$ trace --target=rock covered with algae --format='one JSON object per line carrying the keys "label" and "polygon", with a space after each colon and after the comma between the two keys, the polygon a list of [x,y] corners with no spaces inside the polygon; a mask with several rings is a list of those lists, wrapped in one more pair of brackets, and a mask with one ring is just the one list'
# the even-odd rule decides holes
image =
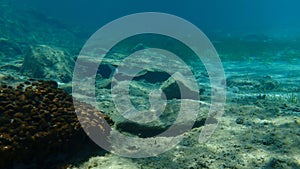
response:
{"label": "rock covered with algae", "polygon": [[73,58],[65,51],[61,49],[56,47],[52,47],[45,45],[34,45],[36,46],[31,46],[29,51],[27,53],[24,58],[24,61],[21,69],[22,73],[30,76],[31,77],[38,78],[42,78],[55,79],[61,82],[65,83],[71,81],[72,77],[73,67],[75,63],[74,58]]}

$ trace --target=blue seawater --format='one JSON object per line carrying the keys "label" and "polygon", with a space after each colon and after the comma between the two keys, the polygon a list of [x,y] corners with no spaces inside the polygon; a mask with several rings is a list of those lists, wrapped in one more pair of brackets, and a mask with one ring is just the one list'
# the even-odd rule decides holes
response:
{"label": "blue seawater", "polygon": [[[86,1],[56,0],[48,1],[0,0],[0,168],[97,168],[101,169],[112,168],[167,168],[187,168],[191,169],[200,168],[300,168],[300,18],[300,0],[115,0],[90,0]],[[145,12],[154,12],[174,15],[183,19],[194,25],[204,33],[215,49],[211,54],[220,58],[216,60],[211,58],[201,60],[197,54],[181,41],[162,35],[145,34],[132,36],[119,42],[112,48],[105,46],[115,39],[114,34],[105,34],[102,46],[94,47],[90,40],[96,31],[115,20],[128,15]],[[69,120],[61,112],[70,111],[75,116],[74,106],[67,100],[67,104],[56,106],[61,103],[65,103],[66,99],[60,100],[62,95],[90,104],[100,110],[104,118],[109,122],[106,126],[102,123],[97,126],[97,120],[86,117],[84,122],[80,124]],[[92,135],[95,126],[105,133],[111,135],[102,140],[115,143],[105,150],[96,145],[97,141],[86,136]],[[180,59],[168,58],[166,54],[150,50],[154,48],[162,48],[177,54]],[[202,131],[214,131],[208,141],[202,143],[199,137]],[[184,136],[175,146],[171,147],[171,142],[178,133]],[[149,67],[155,63],[163,68],[168,68],[170,72]],[[90,109],[86,113],[94,117],[100,115]],[[159,154],[154,151],[155,148],[169,150]],[[106,54],[100,65],[96,65],[97,59]],[[176,25],[169,30],[176,30],[184,25]],[[49,138],[51,132],[55,134],[57,140]],[[212,130],[205,130],[207,126],[217,126]],[[181,106],[185,107],[184,115],[180,114]],[[224,71],[224,80],[219,75],[219,71]],[[164,135],[159,135],[169,129],[174,130]],[[191,122],[194,118],[189,130],[183,130]],[[132,58],[128,56],[134,53],[140,57]],[[71,140],[75,136],[81,135],[79,140]],[[59,97],[55,99],[55,91],[59,91]],[[216,77],[218,85],[214,86],[215,81],[211,79]],[[190,40],[195,36],[187,32]],[[64,135],[64,131],[71,131],[68,136]],[[212,71],[206,70],[215,66],[216,70]],[[124,25],[124,33],[129,28]],[[162,25],[150,25],[150,27],[158,27]],[[123,137],[118,137],[117,132],[121,133]],[[44,110],[36,113],[37,108]],[[121,63],[128,57],[127,63]],[[111,128],[108,133],[105,127]],[[190,72],[194,78],[188,77]],[[88,130],[82,130],[87,125]],[[165,24],[172,23],[165,20]],[[123,27],[119,27],[121,34]],[[140,23],[151,22],[146,20]],[[181,105],[182,101],[188,104]],[[95,64],[97,69],[92,69]]]}

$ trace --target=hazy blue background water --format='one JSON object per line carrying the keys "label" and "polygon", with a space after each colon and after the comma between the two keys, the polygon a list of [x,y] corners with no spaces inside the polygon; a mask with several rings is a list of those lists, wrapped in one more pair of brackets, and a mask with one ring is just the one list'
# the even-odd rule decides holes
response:
{"label": "hazy blue background water", "polygon": [[48,16],[58,18],[64,23],[76,26],[84,27],[88,33],[92,33],[108,22],[128,14],[151,11],[170,13],[186,19],[195,24],[205,32],[213,32],[220,31],[234,33],[254,32],[268,34],[280,34],[283,36],[294,36],[300,34],[300,1],[296,0],[231,0],[227,1],[217,0],[166,0],[111,0],[107,1],[95,0],[84,1],[64,0],[43,1],[37,0],[26,1],[22,0],[13,0],[21,7],[25,4],[34,8],[38,9]]}
{"label": "hazy blue background water", "polygon": [[[198,26],[211,40],[221,58],[228,84],[227,106],[235,107],[224,114],[227,118],[220,135],[215,142],[207,146],[199,147],[191,141],[187,140],[181,148],[157,158],[142,159],[140,163],[156,166],[167,164],[168,168],[178,165],[185,166],[190,165],[191,159],[198,159],[199,164],[211,164],[213,160],[220,166],[211,168],[225,168],[221,163],[228,163],[227,168],[241,168],[236,164],[241,162],[244,167],[254,168],[260,166],[269,166],[281,163],[283,167],[295,163],[298,167],[299,152],[295,145],[299,139],[297,131],[298,123],[290,114],[299,115],[300,53],[300,0],[168,0],[72,0],[54,0],[50,1],[34,0],[0,0],[0,82],[13,83],[30,78],[40,78],[40,75],[22,73],[23,66],[31,51],[36,51],[40,45],[44,45],[45,52],[49,53],[48,48],[55,51],[67,51],[59,58],[70,57],[75,59],[87,39],[97,30],[113,20],[129,14],[141,12],[161,12],[173,14],[183,18]],[[72,62],[59,62],[59,66],[55,59],[48,64],[48,60],[52,55],[42,53],[27,63],[35,65],[48,65],[39,67],[48,73],[41,78],[56,77],[66,69],[57,69],[57,67],[66,67],[73,72]],[[104,107],[103,111],[114,115],[113,106],[110,102],[111,94],[105,85],[109,82],[104,79],[103,86],[97,87],[104,101],[98,105]],[[211,90],[208,86],[209,78],[205,71],[200,70],[195,74],[198,81],[207,87],[203,98],[209,100]],[[60,83],[61,88],[71,91],[70,83]],[[138,103],[148,104],[148,97]],[[236,131],[232,127],[236,121],[238,127]],[[227,137],[234,132],[235,138]],[[239,118],[243,120],[243,124],[238,123]],[[141,91],[150,90],[145,86]],[[109,160],[114,160],[114,156],[108,157]],[[137,101],[144,95],[136,97]],[[139,88],[137,94],[142,93]],[[220,152],[219,148],[226,148]],[[268,103],[273,99],[274,103]],[[198,129],[191,132],[199,132]],[[176,157],[182,156],[182,160]],[[62,81],[54,78],[52,80]],[[195,136],[199,134],[191,133]],[[215,157],[219,160],[211,159]],[[224,152],[230,156],[224,155]],[[238,35],[237,39],[234,35]]]}

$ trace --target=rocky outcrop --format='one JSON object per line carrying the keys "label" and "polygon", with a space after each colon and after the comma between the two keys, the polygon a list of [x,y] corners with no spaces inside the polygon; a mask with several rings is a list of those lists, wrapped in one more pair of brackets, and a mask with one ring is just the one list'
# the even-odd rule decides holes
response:
{"label": "rocky outcrop", "polygon": [[204,92],[204,88],[199,89],[201,90],[196,89],[198,88],[195,83],[193,85],[191,81],[186,79],[183,75],[177,72],[171,77],[162,84],[161,89],[164,93],[165,94],[167,99],[190,99],[199,100],[199,94],[203,93]]}
{"label": "rocky outcrop", "polygon": [[238,88],[238,91],[246,92],[253,91],[258,91],[263,92],[270,91],[274,90],[279,87],[280,84],[279,81],[275,80],[270,76],[266,76],[262,77],[263,76],[258,76],[254,77],[250,75],[251,76],[232,76],[228,78],[227,79],[227,86],[233,88],[233,87]]}
{"label": "rocky outcrop", "polygon": [[70,56],[67,52],[59,48],[47,46],[45,45],[35,45],[37,46],[32,46],[30,50],[25,56],[23,64],[21,69],[22,73],[34,78],[43,78],[55,80],[66,83],[72,80],[73,68],[75,63],[74,58]]}
{"label": "rocky outcrop", "polygon": [[[157,119],[150,122],[147,122],[154,112],[148,111],[139,113],[143,115],[137,115],[140,119],[137,121],[132,121],[120,116],[114,118],[116,125],[116,127],[119,131],[126,132],[145,138],[148,137],[153,137],[159,134],[161,134],[167,130],[171,127],[176,128],[176,131],[168,133],[164,136],[175,136],[180,134],[178,133],[184,133],[185,129],[189,128],[199,127],[204,125],[207,118],[208,118],[209,106],[208,104],[203,104],[202,102],[191,100],[185,100],[184,106],[180,104],[184,101],[175,99],[173,100],[168,100],[165,109]],[[196,104],[200,105],[202,109],[194,109],[197,108]],[[211,121],[215,121],[215,119],[211,118]],[[146,123],[141,123],[143,121]]]}

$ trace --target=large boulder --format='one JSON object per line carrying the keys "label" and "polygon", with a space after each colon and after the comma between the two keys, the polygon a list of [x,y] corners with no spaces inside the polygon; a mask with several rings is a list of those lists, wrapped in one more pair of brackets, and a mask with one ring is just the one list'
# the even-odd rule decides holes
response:
{"label": "large boulder", "polygon": [[190,80],[185,77],[185,76],[178,72],[171,77],[162,84],[161,89],[164,93],[165,94],[167,99],[190,99],[199,100],[199,94],[201,94],[204,92],[204,88],[201,87],[200,89]]}
{"label": "large boulder", "polygon": [[74,58],[71,56],[65,51],[59,48],[47,46],[45,45],[35,45],[37,46],[32,46],[28,53],[25,56],[23,64],[21,69],[22,73],[31,77],[36,78],[43,78],[52,79],[56,80],[60,82],[67,82],[71,81],[73,72],[73,68],[75,63]]}
{"label": "large boulder", "polygon": [[[193,100],[187,100],[189,99],[181,100],[175,99],[173,100],[168,100],[164,111],[159,115],[157,119],[149,122],[149,117],[154,116],[151,114],[156,113],[150,110],[146,111],[146,110],[141,111],[135,115],[140,120],[134,121],[130,120],[126,118],[119,114],[119,116],[114,115],[114,121],[116,125],[117,130],[133,134],[143,138],[157,136],[155,135],[161,134],[167,130],[172,126],[176,130],[170,133],[165,133],[164,136],[174,136],[182,133],[190,127],[191,128],[199,127],[204,125],[206,120],[208,117],[209,108],[209,104],[204,104],[204,102],[197,101]],[[213,121],[217,121],[213,118],[209,118]],[[200,105],[201,109],[198,109]],[[142,123],[143,120],[146,123]],[[182,106],[182,101],[184,103]]]}

